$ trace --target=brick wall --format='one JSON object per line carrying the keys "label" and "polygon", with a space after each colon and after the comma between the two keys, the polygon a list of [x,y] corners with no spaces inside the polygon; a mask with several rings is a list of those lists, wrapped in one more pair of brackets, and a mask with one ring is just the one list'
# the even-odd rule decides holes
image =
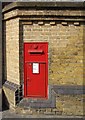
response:
{"label": "brick wall", "polygon": [[11,82],[18,84],[20,83],[20,81],[19,76],[20,78],[19,71],[19,20],[18,18],[16,19],[6,21],[5,26],[4,35],[5,43],[4,43],[6,48],[5,49],[4,53],[5,55],[4,54],[5,58],[5,66],[4,64],[5,70],[5,79]]}
{"label": "brick wall", "polygon": [[62,115],[82,115],[80,116],[85,115],[84,108],[85,107],[83,107],[85,103],[83,103],[84,99],[85,96],[81,95],[58,95],[57,93],[56,104],[57,110],[62,112]]}
{"label": "brick wall", "polygon": [[[3,10],[4,16],[4,34],[5,48],[6,48],[4,52],[5,54],[4,66],[5,74],[5,79],[10,82],[10,88],[12,88],[11,83],[11,82],[19,85],[22,80],[22,82],[24,81],[23,76],[23,42],[43,42],[45,41],[49,43],[49,80],[48,78],[49,85],[53,86],[54,85],[55,87],[59,85],[62,86],[66,85],[67,86],[71,86],[71,84],[74,88],[77,84],[78,85],[82,86],[84,82],[83,79],[83,47],[83,35],[84,25],[85,25],[83,17],[85,12],[83,8],[82,4],[78,3],[66,3],[63,4],[59,3],[48,3],[48,5],[45,4],[47,3],[35,3],[33,4],[29,2],[27,6],[27,3],[21,3],[23,2],[17,3],[16,2],[11,5],[7,7]],[[68,90],[66,94],[62,93],[60,94],[56,92],[56,106],[53,110],[53,108],[44,108],[43,110],[39,109],[33,109],[38,113],[45,111],[42,113],[46,114],[50,114],[75,115],[81,115],[85,114],[83,108],[83,99],[85,102],[85,96],[81,94],[83,94],[83,92],[80,93],[79,94],[77,90],[78,86],[75,89],[76,92],[72,92],[75,94],[69,94],[73,91]],[[6,87],[5,85],[4,91],[9,101],[9,104],[11,104],[11,99],[15,104],[15,100],[13,101],[13,96],[9,98],[10,94],[9,92],[8,83]],[[31,109],[31,107],[29,111],[27,109],[27,114]],[[65,92],[68,88],[64,88],[66,89]],[[32,8],[34,9],[30,9],[30,7]],[[26,107],[30,107],[28,106],[26,105]],[[42,10],[41,8],[42,5]],[[24,107],[23,105],[22,108]],[[25,110],[24,113],[26,112]]]}
{"label": "brick wall", "polygon": [[58,85],[69,85],[67,84],[74,85],[83,85],[83,46],[83,26],[81,22],[80,25],[76,26],[75,23],[71,23],[71,22],[65,25],[61,24],[63,23],[55,22],[39,22],[37,21],[30,25],[23,25],[23,38],[24,42],[28,42],[39,41],[41,42],[48,41],[49,45],[49,84]]}

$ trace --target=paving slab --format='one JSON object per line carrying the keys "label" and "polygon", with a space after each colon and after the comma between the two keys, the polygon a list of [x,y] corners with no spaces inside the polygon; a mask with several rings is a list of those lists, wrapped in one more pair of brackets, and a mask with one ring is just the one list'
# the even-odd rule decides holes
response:
{"label": "paving slab", "polygon": [[0,112],[0,120],[2,119],[2,112]]}

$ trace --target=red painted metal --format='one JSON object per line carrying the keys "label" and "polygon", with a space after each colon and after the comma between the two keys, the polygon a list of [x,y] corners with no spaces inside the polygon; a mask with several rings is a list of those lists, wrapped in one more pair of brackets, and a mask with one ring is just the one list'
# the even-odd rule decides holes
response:
{"label": "red painted metal", "polygon": [[24,43],[24,97],[28,97],[43,98],[47,98],[48,88],[48,43],[46,42],[29,42],[31,43],[27,42],[29,43]]}

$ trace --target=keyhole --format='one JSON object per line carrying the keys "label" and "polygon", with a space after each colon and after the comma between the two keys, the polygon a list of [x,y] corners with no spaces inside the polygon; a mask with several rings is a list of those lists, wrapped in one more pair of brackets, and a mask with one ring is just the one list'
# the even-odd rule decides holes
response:
{"label": "keyhole", "polygon": [[34,45],[34,49],[37,49],[38,47],[38,45]]}

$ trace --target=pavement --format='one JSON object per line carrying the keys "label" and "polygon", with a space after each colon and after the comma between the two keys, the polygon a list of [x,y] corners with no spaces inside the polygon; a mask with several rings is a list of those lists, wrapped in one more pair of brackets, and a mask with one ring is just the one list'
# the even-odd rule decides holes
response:
{"label": "pavement", "polygon": [[2,109],[2,89],[0,87],[0,112]]}
{"label": "pavement", "polygon": [[2,119],[2,89],[0,87],[0,120]]}
{"label": "pavement", "polygon": [[2,119],[2,112],[0,112],[0,120]]}
{"label": "pavement", "polygon": [[[20,114],[20,113],[15,111],[11,109],[12,110],[8,109],[5,109],[1,112],[0,110],[0,120],[3,118],[78,118],[76,119],[81,118],[83,117],[81,116],[67,116],[53,115],[34,115]],[[1,106],[1,102],[2,102],[0,97],[0,106]],[[1,88],[0,90],[0,95],[1,97]],[[84,117],[84,119],[85,119],[85,118]]]}
{"label": "pavement", "polygon": [[83,118],[80,116],[65,116],[51,115],[29,115],[16,113],[15,111],[11,110],[6,110],[2,112],[2,118]]}

